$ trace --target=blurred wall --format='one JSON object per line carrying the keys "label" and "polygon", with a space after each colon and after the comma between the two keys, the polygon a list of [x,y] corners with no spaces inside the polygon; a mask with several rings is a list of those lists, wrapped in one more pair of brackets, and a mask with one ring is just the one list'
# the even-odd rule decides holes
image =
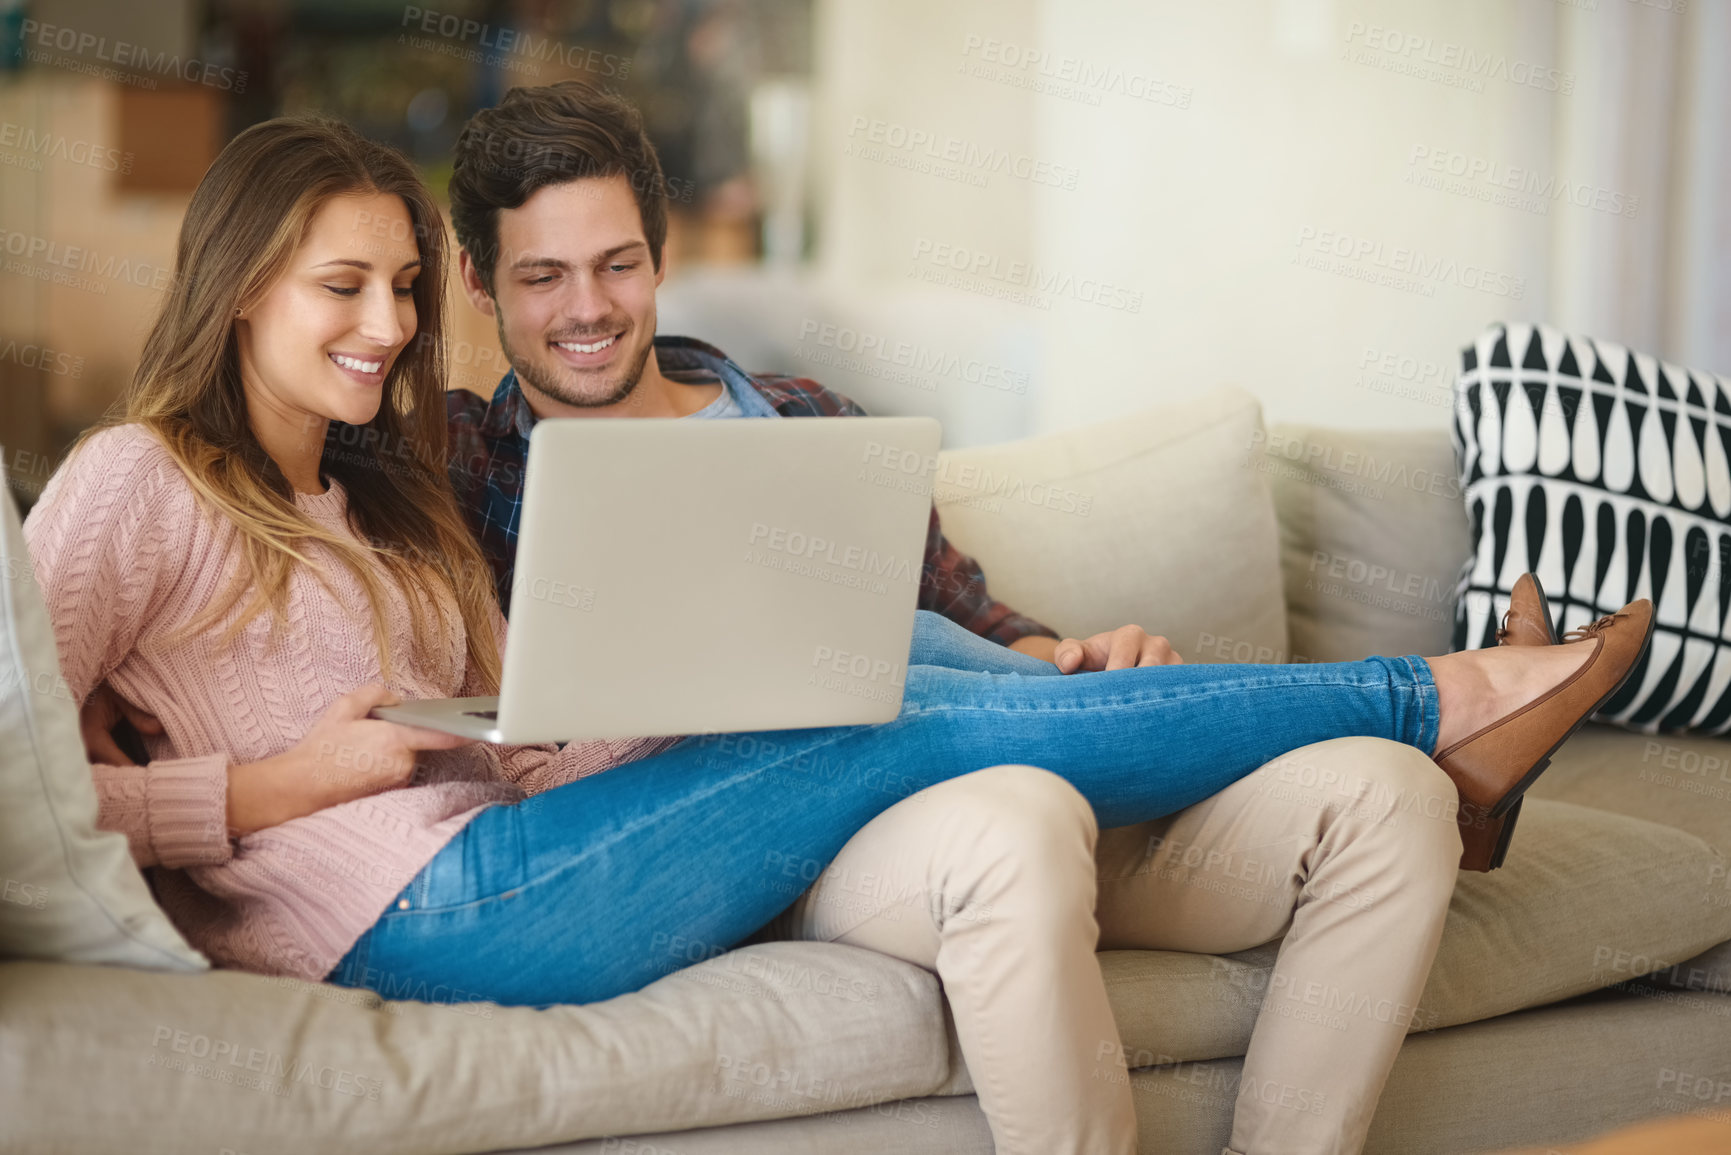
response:
{"label": "blurred wall", "polygon": [[[879,344],[943,345],[951,316],[986,360],[1022,358],[1031,380],[1026,398],[982,388],[956,391],[963,441],[1075,426],[1230,380],[1261,395],[1270,418],[1395,427],[1444,427],[1457,350],[1492,320],[1548,320],[1722,372],[1731,371],[1731,326],[1726,326],[1727,208],[1725,57],[1731,50],[1731,7],[1658,0],[1407,0],[1247,0],[1218,4],[958,0],[937,7],[912,0],[827,0],[819,9],[813,155],[821,191],[818,296],[891,330]],[[854,378],[895,410],[940,411],[944,403]]]}
{"label": "blurred wall", "polygon": [[[1363,426],[1443,428],[1457,350],[1493,319],[1544,320],[1722,373],[1731,365],[1731,2],[1686,0],[1225,0],[1211,5],[1105,0],[816,0],[808,143],[811,262],[782,267],[673,265],[661,295],[661,329],[712,339],[748,368],[811,375],[880,412],[936,415],[951,446],[993,442],[1086,423],[1231,381],[1258,393],[1271,417]],[[0,81],[0,207],[7,275],[0,276],[0,441],[47,449],[94,417],[129,374],[160,293],[187,193],[153,182],[173,140],[200,137],[168,88],[99,81],[56,54]],[[35,19],[182,52],[198,51],[192,0],[44,0]],[[489,322],[453,296],[452,385],[488,393],[504,368]],[[6,472],[25,491],[47,475],[31,461],[8,461]],[[233,94],[204,84],[190,90],[214,109]]]}

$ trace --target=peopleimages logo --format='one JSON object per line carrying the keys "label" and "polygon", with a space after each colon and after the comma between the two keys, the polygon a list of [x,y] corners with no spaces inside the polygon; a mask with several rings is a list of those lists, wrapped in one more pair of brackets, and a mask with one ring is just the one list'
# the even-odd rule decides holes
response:
{"label": "peopleimages logo", "polygon": [[914,243],[912,272],[937,274],[923,278],[930,280],[959,275],[963,280],[957,287],[967,287],[966,281],[990,283],[1035,299],[1030,304],[1049,297],[1067,297],[1078,302],[1139,314],[1144,294],[1103,280],[1018,260],[1006,261],[996,254],[919,237]]}
{"label": "peopleimages logo", "polygon": [[985,146],[972,141],[928,129],[856,115],[852,118],[848,133],[850,141],[844,154],[889,163],[898,155],[950,164],[967,171],[983,185],[987,176],[997,174],[1068,190],[1076,189],[1079,171],[1075,168],[1006,149]]}
{"label": "peopleimages logo", "polygon": [[600,76],[623,79],[629,75],[631,62],[628,58],[564,43],[552,38],[506,27],[498,27],[451,13],[405,6],[400,27],[463,44],[473,41],[479,49],[489,50],[497,55],[487,59],[490,63],[511,64],[517,58],[539,61],[556,61],[568,68],[590,72]]}
{"label": "peopleimages logo", "polygon": [[[946,376],[969,383],[1022,395],[1027,393],[1030,376],[1025,372],[977,358],[964,359],[953,353],[902,340],[894,340],[884,335],[809,319],[802,320],[799,336],[801,342],[810,341],[848,356],[823,362],[876,376],[871,362],[881,362],[919,374]],[[819,356],[796,352],[800,356],[821,360]]]}
{"label": "peopleimages logo", "polygon": [[994,38],[971,34],[964,37],[962,73],[972,76],[1098,106],[1104,93],[1179,109],[1189,109],[1194,89],[1161,79],[1152,68],[1125,67],[1018,45]]}
{"label": "peopleimages logo", "polygon": [[98,145],[84,140],[77,140],[49,131],[38,131],[32,127],[8,121],[0,121],[0,149],[16,150],[32,158],[57,159],[73,165],[90,167],[105,171],[131,174],[135,154],[116,148]]}
{"label": "peopleimages logo", "polygon": [[205,1078],[286,1095],[293,1085],[316,1086],[349,1097],[379,1101],[384,1081],[264,1048],[244,1046],[233,1041],[165,1026],[155,1027],[148,1066],[177,1070]]}
{"label": "peopleimages logo", "polygon": [[[1550,203],[1561,200],[1579,207],[1630,218],[1636,217],[1640,197],[1590,184],[1540,174],[1532,168],[1513,166],[1454,150],[1414,144],[1409,154],[1406,181],[1488,200],[1502,198],[1502,203],[1532,211],[1522,198],[1529,198],[1543,214]],[[1456,178],[1454,182],[1441,181],[1442,176]],[[1425,180],[1431,173],[1440,179]]]}
{"label": "peopleimages logo", "polygon": [[[27,58],[34,62],[77,65],[89,58],[141,73],[151,73],[240,93],[245,93],[248,73],[164,51],[152,52],[144,46],[120,40],[110,41],[105,36],[27,18],[20,23],[20,36]],[[69,54],[71,61],[55,60],[29,47],[33,36],[38,47]]]}
{"label": "peopleimages logo", "polygon": [[1525,278],[1442,256],[1434,256],[1406,246],[1387,246],[1383,242],[1332,230],[1302,226],[1297,237],[1294,263],[1310,268],[1433,296],[1435,284],[1444,283],[1515,300],[1524,298]]}
{"label": "peopleimages logo", "polygon": [[[1491,52],[1481,52],[1460,44],[1354,20],[1347,27],[1345,58],[1394,71],[1411,71],[1413,75],[1457,84],[1470,80],[1475,91],[1482,91],[1483,80],[1498,80],[1568,96],[1573,92],[1576,80],[1572,73]],[[1447,70],[1441,76],[1425,70]]]}
{"label": "peopleimages logo", "polygon": [[[38,235],[0,228],[0,254],[22,259],[7,264],[5,271],[102,293],[106,293],[106,285],[86,279],[84,274],[110,281],[163,291],[170,287],[174,275],[169,268],[112,256]],[[28,262],[42,262],[34,267]]]}
{"label": "peopleimages logo", "polygon": [[748,536],[748,544],[757,549],[784,555],[806,561],[829,565],[894,581],[911,581],[915,572],[913,563],[909,559],[886,555],[855,545],[843,545],[822,536],[759,523],[754,523]]}

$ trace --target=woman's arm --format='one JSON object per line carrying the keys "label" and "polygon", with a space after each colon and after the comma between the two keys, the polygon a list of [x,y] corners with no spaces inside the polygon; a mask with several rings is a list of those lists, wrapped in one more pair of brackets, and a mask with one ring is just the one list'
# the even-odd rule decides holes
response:
{"label": "woman's arm", "polygon": [[[131,655],[145,631],[161,619],[171,590],[215,588],[222,561],[196,540],[203,516],[188,485],[167,452],[142,428],[123,426],[96,434],[56,473],[24,528],[53,632],[67,694],[84,708],[83,728],[105,734],[119,705],[98,688]],[[235,765],[224,752],[134,765],[110,742],[88,742],[99,802],[98,827],[124,833],[139,866],[217,865],[233,856],[232,839],[364,796],[407,784],[414,771],[416,751],[464,745],[465,739],[371,719],[370,709],[399,700],[382,686],[372,684],[340,697],[297,744],[270,759]],[[193,569],[192,557],[205,557],[205,570]]]}
{"label": "woman's arm", "polygon": [[125,703],[105,682],[88,699],[80,716],[86,747],[111,828],[126,831],[140,866],[158,863],[158,848],[152,844],[150,814],[140,803],[154,782],[160,792],[166,776],[181,775],[184,789],[192,790],[191,775],[223,775],[205,784],[211,791],[226,788],[223,805],[228,838],[238,838],[366,795],[406,784],[414,773],[416,750],[448,748],[465,743],[461,738],[375,720],[367,716],[375,706],[398,704],[400,699],[380,685],[366,686],[337,700],[303,740],[281,754],[255,763],[234,765],[225,758],[158,761],[139,767],[114,740],[108,730],[122,714],[143,732],[161,733],[160,721]]}
{"label": "woman's arm", "polygon": [[[192,495],[165,450],[140,428],[122,427],[101,432],[82,445],[54,476],[23,527],[35,575],[54,634],[65,694],[82,705],[97,686],[131,653],[141,633],[161,611],[167,592],[188,564],[195,513]],[[158,761],[146,767],[100,763],[91,767],[99,801],[98,826],[125,834],[138,864],[176,867],[217,863],[231,857],[226,818],[228,786],[227,757],[214,755]]]}

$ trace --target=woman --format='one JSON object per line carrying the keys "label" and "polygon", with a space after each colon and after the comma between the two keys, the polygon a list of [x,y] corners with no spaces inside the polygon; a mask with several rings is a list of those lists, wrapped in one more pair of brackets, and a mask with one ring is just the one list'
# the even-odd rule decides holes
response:
{"label": "woman", "polygon": [[[1036,761],[1057,773],[1011,772],[1032,813],[1049,804],[1076,828],[1153,821],[1215,794],[1278,755],[1345,734],[1379,737],[1454,759],[1477,804],[1504,814],[1551,750],[1625,677],[1645,643],[1650,608],[1638,604],[1593,626],[1577,644],[1296,667],[1155,667],[1057,678],[1011,663],[991,672],[920,663],[955,637],[927,638],[909,668],[903,714],[886,726],[500,749],[368,718],[371,708],[401,698],[496,693],[503,629],[485,564],[459,516],[443,472],[443,229],[437,210],[403,159],[331,122],[283,119],[248,129],[223,150],[190,202],[178,246],[176,280],[115,415],[84,439],[44,492],[26,527],[70,686],[81,700],[101,684],[160,721],[146,766],[93,765],[107,827],[124,831],[178,926],[219,964],[390,990],[425,981],[507,1003],[584,1002],[633,990],[666,971],[670,937],[716,952],[742,940],[786,907],[792,895],[764,883],[770,862],[825,865],[899,796],[1000,764]],[[1048,1150],[1006,1092],[987,1093],[992,1070],[1019,1063],[979,1043],[993,1023],[963,1039],[1003,1149]],[[1073,1149],[1122,1150],[1130,1098],[1123,1087],[1108,1091],[1110,1134],[1077,1120]],[[1451,864],[1460,844],[1430,839],[1426,864]],[[1105,996],[1082,992],[1098,1025]],[[998,661],[959,651],[958,666]]]}

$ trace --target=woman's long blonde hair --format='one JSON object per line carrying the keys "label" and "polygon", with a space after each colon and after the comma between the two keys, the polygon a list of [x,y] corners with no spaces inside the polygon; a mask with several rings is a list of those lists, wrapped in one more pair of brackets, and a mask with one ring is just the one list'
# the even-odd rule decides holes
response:
{"label": "woman's long blonde hair", "polygon": [[[314,566],[304,547],[320,542],[365,588],[387,678],[392,665],[379,568],[401,587],[413,610],[415,648],[428,653],[432,630],[449,630],[442,591],[453,593],[466,631],[468,658],[486,693],[497,690],[500,662],[493,626],[496,600],[491,572],[457,505],[446,470],[444,324],[446,237],[439,210],[404,156],[328,118],[293,117],[268,121],[243,131],[218,156],[192,196],[179,233],[174,280],[130,384],[100,426],[137,422],[162,440],[202,501],[235,526],[245,554],[238,582],[193,622],[191,629],[211,628],[250,590],[246,606],[229,628],[229,638],[267,608],[276,627],[285,624],[289,577],[295,564]],[[402,198],[414,229],[422,267],[412,289],[418,328],[385,379],[379,412],[363,427],[331,423],[321,463],[322,474],[343,483],[352,538],[320,526],[296,506],[289,481],[254,436],[242,385],[235,329],[236,312],[261,298],[282,275],[318,210],[333,197],[376,193]]]}

